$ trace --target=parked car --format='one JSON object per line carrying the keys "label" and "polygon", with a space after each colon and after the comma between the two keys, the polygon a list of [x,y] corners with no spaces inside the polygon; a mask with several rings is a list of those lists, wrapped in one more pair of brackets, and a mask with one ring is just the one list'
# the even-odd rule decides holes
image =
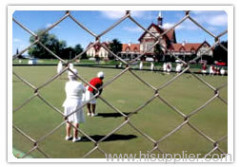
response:
{"label": "parked car", "polygon": [[226,66],[226,62],[216,61],[214,63],[219,66]]}
{"label": "parked car", "polygon": [[149,57],[147,57],[146,60],[148,62],[153,62],[155,60],[153,58]]}
{"label": "parked car", "polygon": [[96,58],[92,57],[90,58],[89,59],[89,60],[94,61],[96,61]]}

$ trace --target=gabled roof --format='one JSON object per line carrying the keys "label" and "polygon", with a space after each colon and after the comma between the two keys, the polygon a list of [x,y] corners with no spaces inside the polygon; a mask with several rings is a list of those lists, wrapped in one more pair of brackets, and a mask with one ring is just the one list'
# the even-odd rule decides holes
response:
{"label": "gabled roof", "polygon": [[185,43],[184,45],[180,43],[174,43],[176,44],[172,44],[170,50],[176,51],[180,51],[182,49],[186,51],[191,51],[192,49],[197,50],[202,43]]}
{"label": "gabled roof", "polygon": [[[88,49],[89,47],[93,47],[96,52],[98,52],[102,46],[104,45],[104,46],[107,46],[108,47],[109,46],[109,42],[96,43],[95,45],[93,42],[90,42],[87,47]],[[94,44],[94,45],[93,44]]]}
{"label": "gabled roof", "polygon": [[125,52],[128,48],[129,50],[129,52],[136,52],[134,51],[140,52],[140,44],[122,44],[122,51]]}
{"label": "gabled roof", "polygon": [[[176,43],[175,30],[173,29],[169,30],[164,36],[166,37],[171,41],[175,43]],[[149,30],[150,30],[152,26],[153,27],[157,30],[158,33],[162,34],[164,32],[168,30],[169,29],[165,29],[161,27],[160,27],[157,25],[153,23],[146,29]],[[138,40],[141,41],[141,40],[148,32],[145,31],[140,37]]]}
{"label": "gabled roof", "polygon": [[182,49],[187,52],[191,52],[193,50],[197,51],[198,49],[202,47],[202,45],[206,44],[210,47],[209,43],[205,41],[202,43],[183,43],[185,44],[179,43],[175,43],[171,44],[170,48],[168,49],[172,51],[178,52]]}

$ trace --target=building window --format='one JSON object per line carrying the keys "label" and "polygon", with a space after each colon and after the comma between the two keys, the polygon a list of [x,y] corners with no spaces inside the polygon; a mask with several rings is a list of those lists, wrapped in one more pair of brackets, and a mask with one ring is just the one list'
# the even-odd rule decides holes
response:
{"label": "building window", "polygon": [[[154,48],[153,45],[154,45],[154,42],[151,41],[145,43],[145,51],[152,52],[154,51]],[[153,47],[152,49],[151,47]],[[151,48],[151,49],[150,48]],[[150,49],[150,50],[149,49]]]}

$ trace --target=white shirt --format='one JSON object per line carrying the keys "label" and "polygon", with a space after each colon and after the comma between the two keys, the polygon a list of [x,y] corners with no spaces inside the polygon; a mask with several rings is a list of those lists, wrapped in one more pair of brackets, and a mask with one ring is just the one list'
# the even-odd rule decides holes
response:
{"label": "white shirt", "polygon": [[81,82],[75,81],[68,81],[65,86],[66,97],[66,101],[65,99],[63,106],[76,105],[78,104],[76,103],[81,103],[82,101],[82,97],[86,90],[84,86]]}
{"label": "white shirt", "polygon": [[154,68],[154,64],[155,63],[151,62],[151,65],[150,69],[153,70]]}
{"label": "white shirt", "polygon": [[177,64],[176,69],[177,72],[180,72],[181,70],[181,64]]}
{"label": "white shirt", "polygon": [[166,66],[167,68],[167,64],[165,62],[163,65],[163,71],[166,71],[167,70]]}
{"label": "white shirt", "polygon": [[139,67],[140,71],[141,70],[143,66],[143,62],[140,62]]}
{"label": "white shirt", "polygon": [[225,74],[225,70],[222,68],[220,71],[220,72],[223,76]]}
{"label": "white shirt", "polygon": [[63,66],[61,61],[60,60],[57,67],[57,71],[58,75],[63,69]]}

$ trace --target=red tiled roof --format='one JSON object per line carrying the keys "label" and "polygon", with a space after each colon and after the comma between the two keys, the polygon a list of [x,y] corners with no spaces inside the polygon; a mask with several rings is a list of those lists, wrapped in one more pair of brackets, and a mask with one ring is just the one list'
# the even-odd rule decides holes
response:
{"label": "red tiled roof", "polygon": [[[176,30],[173,29],[169,30],[166,34],[166,35],[170,41],[176,42],[175,31]],[[167,29],[164,29],[165,32]]]}
{"label": "red tiled roof", "polygon": [[182,49],[186,51],[196,50],[195,51],[199,48],[199,46],[202,44],[200,43],[185,43],[184,45],[180,43],[175,43],[177,44],[172,44],[170,50],[176,51],[180,51]]}
{"label": "red tiled roof", "polygon": [[197,51],[205,42],[209,47],[210,45],[205,41],[202,43],[187,43],[183,44],[179,43],[175,43],[171,44],[170,48],[168,49],[172,51],[178,52],[183,49],[183,50],[187,52],[191,52],[192,50]]}
{"label": "red tiled roof", "polygon": [[122,51],[125,52],[127,51],[132,52],[140,52],[140,44],[122,44]]}

